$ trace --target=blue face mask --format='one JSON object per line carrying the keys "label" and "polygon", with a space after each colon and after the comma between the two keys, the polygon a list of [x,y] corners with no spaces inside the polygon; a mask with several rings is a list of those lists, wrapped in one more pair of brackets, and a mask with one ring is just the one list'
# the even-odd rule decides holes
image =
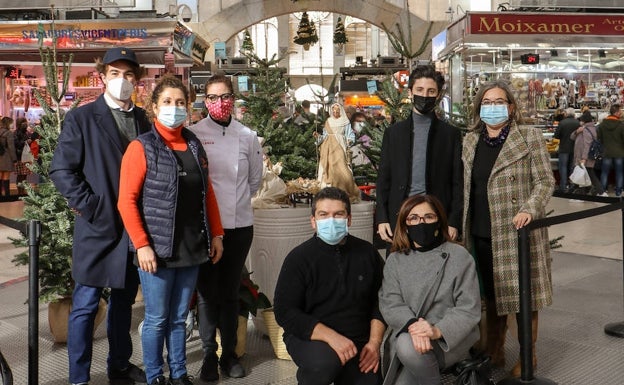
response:
{"label": "blue face mask", "polygon": [[323,219],[316,220],[316,228],[318,237],[326,243],[331,245],[335,245],[339,243],[343,238],[347,236],[348,232],[347,219],[345,218],[329,218]]}
{"label": "blue face mask", "polygon": [[180,127],[179,126],[184,123],[187,118],[187,109],[183,107],[169,106],[163,106],[159,108],[158,120],[167,127],[172,128]]}
{"label": "blue face mask", "polygon": [[482,104],[480,111],[480,117],[483,122],[488,125],[493,126],[506,122],[509,118],[509,113],[507,105],[493,105],[483,106]]}

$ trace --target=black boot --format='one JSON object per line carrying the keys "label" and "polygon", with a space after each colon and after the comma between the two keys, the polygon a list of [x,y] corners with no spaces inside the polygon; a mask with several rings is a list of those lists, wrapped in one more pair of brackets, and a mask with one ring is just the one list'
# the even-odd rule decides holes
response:
{"label": "black boot", "polygon": [[2,180],[2,188],[4,191],[4,196],[8,196],[7,197],[11,195],[10,190],[10,180]]}
{"label": "black boot", "polygon": [[199,376],[201,380],[209,382],[210,381],[216,381],[219,379],[218,366],[218,358],[216,353],[212,352],[205,355],[200,372]]}

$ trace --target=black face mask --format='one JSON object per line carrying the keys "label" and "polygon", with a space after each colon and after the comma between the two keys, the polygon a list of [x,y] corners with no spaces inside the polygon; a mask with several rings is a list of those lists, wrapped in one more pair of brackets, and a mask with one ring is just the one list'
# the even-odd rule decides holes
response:
{"label": "black face mask", "polygon": [[407,225],[408,237],[412,242],[418,243],[418,250],[426,249],[428,250],[438,246],[443,239],[442,232],[440,231],[438,221],[433,223],[422,223],[415,225]]}
{"label": "black face mask", "polygon": [[437,97],[428,97],[417,95],[412,95],[412,102],[415,109],[420,113],[424,115],[430,112],[436,107]]}

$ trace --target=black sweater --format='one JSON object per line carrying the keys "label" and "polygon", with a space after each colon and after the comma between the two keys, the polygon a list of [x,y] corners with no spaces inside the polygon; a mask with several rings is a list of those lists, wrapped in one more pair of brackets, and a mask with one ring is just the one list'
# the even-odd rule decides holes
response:
{"label": "black sweater", "polygon": [[283,327],[285,335],[291,334],[303,340],[310,340],[314,328],[319,322],[357,343],[367,343],[370,335],[370,323],[372,319],[383,320],[378,308],[378,291],[381,285],[383,272],[383,259],[370,243],[349,235],[344,245],[334,246],[324,243],[316,235],[291,251],[285,259],[278,279],[274,297],[274,311],[278,324]]}

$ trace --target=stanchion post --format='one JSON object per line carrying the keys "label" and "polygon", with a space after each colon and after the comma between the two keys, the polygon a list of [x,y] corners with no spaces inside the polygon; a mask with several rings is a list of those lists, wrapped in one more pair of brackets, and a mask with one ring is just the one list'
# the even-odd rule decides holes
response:
{"label": "stanchion post", "polygon": [[[616,322],[607,324],[604,328],[604,332],[607,334],[615,337],[624,338],[624,321],[620,322]],[[622,230],[622,235],[623,257],[624,255],[624,209],[621,210]],[[623,262],[623,305],[624,303],[624,260]]]}
{"label": "stanchion post", "polygon": [[518,329],[520,345],[521,371],[521,378],[508,378],[504,379],[497,384],[502,385],[531,384],[535,385],[556,385],[556,383],[548,379],[534,377],[533,372],[533,362],[532,358],[533,352],[531,315],[532,311],[531,298],[531,277],[529,232],[531,226],[526,226],[518,230],[518,260],[519,270],[520,308]]}
{"label": "stanchion post", "polygon": [[29,313],[28,336],[29,343],[28,370],[28,385],[35,385],[39,384],[38,376],[39,372],[38,363],[39,343],[38,345],[39,335],[38,331],[39,321],[39,244],[41,233],[41,222],[37,220],[31,220],[28,224],[27,230],[29,251],[29,295],[28,304]]}

